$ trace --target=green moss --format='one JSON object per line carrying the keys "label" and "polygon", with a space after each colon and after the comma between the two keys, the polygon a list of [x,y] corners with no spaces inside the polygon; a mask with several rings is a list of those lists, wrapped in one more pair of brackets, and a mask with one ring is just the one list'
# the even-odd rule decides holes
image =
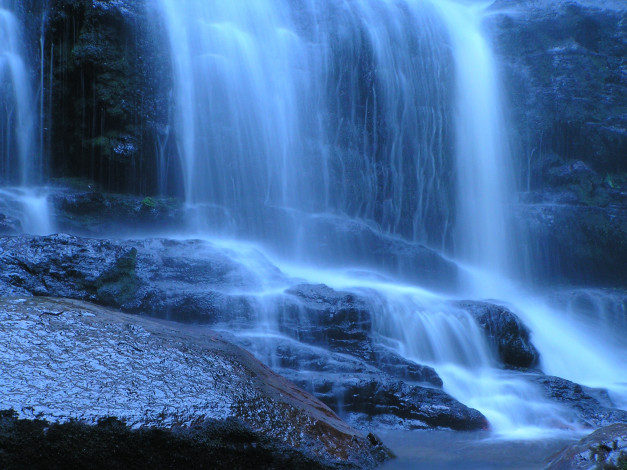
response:
{"label": "green moss", "polygon": [[109,306],[120,307],[130,302],[134,299],[139,288],[139,280],[135,272],[137,253],[136,249],[132,248],[117,259],[115,265],[99,277],[96,282],[96,293],[98,301]]}
{"label": "green moss", "polygon": [[151,197],[145,197],[142,201],[142,206],[149,208],[154,208],[156,207],[156,203],[154,199]]}

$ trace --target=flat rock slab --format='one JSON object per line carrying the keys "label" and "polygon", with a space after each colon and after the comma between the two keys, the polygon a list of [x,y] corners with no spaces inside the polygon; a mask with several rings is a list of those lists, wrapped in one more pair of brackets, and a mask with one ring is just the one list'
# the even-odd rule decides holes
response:
{"label": "flat rock slab", "polygon": [[73,419],[94,423],[105,416],[114,416],[134,427],[164,427],[193,426],[207,420],[236,418],[254,430],[331,462],[362,468],[373,467],[372,447],[365,438],[342,421],[321,402],[271,371],[247,352],[225,341],[208,328],[186,326],[122,313],[75,300],[13,297],[0,299],[0,409],[14,408],[20,417],[45,419],[52,422],[62,422]]}

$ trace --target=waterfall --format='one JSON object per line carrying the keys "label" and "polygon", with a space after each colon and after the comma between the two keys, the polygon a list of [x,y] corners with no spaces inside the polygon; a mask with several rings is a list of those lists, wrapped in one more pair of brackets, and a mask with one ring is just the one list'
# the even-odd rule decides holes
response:
{"label": "waterfall", "polygon": [[0,74],[3,111],[0,124],[3,129],[3,143],[2,147],[3,177],[17,183],[24,185],[30,178],[34,169],[32,158],[32,148],[34,120],[32,93],[26,65],[23,58],[22,43],[18,21],[15,15],[6,8],[4,4],[0,4]]}
{"label": "waterfall", "polygon": [[[167,28],[174,72],[175,128],[185,195],[194,229],[227,239],[250,240],[269,251],[285,274],[367,297],[372,308],[373,332],[384,344],[416,362],[433,366],[443,379],[446,392],[485,413],[498,433],[517,436],[536,436],[543,430],[569,425],[569,417],[522,376],[501,369],[472,317],[452,305],[451,298],[502,299],[530,326],[547,372],[606,387],[617,381],[606,362],[611,352],[621,351],[620,339],[612,337],[612,347],[603,347],[598,340],[583,340],[586,327],[568,326],[564,335],[555,335],[562,313],[516,283],[518,245],[526,243],[510,230],[509,207],[516,194],[496,64],[481,25],[485,5],[444,0],[262,0],[254,1],[158,0]],[[424,290],[388,269],[392,245],[402,257],[421,244],[457,262],[467,281],[460,290],[445,295]],[[272,301],[263,293],[263,328],[272,330]],[[591,349],[573,356],[568,341],[579,338]],[[579,375],[568,370],[581,358],[589,365]]]}
{"label": "waterfall", "polygon": [[[36,103],[34,99],[31,73],[27,64],[20,23],[8,0],[1,0],[0,5],[0,183],[7,185],[0,193],[0,205],[7,214],[20,220],[23,231],[39,234],[47,234],[52,230],[45,188],[33,186],[43,182],[43,159],[39,148],[37,148]],[[44,138],[39,137],[40,144]]]}
{"label": "waterfall", "polygon": [[512,203],[515,189],[500,97],[500,89],[493,57],[481,30],[481,9],[443,0],[435,3],[440,10],[449,32],[454,53],[457,79],[456,128],[456,158],[458,189],[457,199],[458,203],[456,245],[459,259],[505,276],[510,273],[508,266],[512,252],[511,237],[508,233],[507,205]]}
{"label": "waterfall", "polygon": [[189,1],[183,6],[174,0],[160,0],[169,33],[175,82],[178,139],[186,201],[190,206],[203,208],[202,216],[214,230],[218,226],[254,239],[276,239],[279,232],[286,232],[280,244],[298,250],[295,242],[297,225],[312,231],[311,216],[328,215],[360,219],[382,231],[443,248],[450,241],[451,195],[447,174],[452,171],[448,147],[451,61],[444,44],[444,32],[428,4],[401,2],[286,1],[226,2]]}

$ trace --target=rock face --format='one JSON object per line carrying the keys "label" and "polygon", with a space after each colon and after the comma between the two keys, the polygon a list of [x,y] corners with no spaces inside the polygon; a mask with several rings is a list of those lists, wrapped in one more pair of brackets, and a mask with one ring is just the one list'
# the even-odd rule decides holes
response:
{"label": "rock face", "polygon": [[321,460],[325,464],[369,468],[375,465],[369,441],[343,422],[325,405],[265,367],[246,352],[228,343],[207,328],[193,328],[123,314],[85,303],[61,299],[5,298],[0,301],[0,332],[4,370],[0,380],[0,409],[15,409],[22,417],[41,418],[61,423],[72,418],[89,423],[108,416],[114,416],[134,427],[189,427],[210,420],[238,419],[251,429]]}
{"label": "rock face", "polygon": [[549,279],[564,281],[581,285],[600,285],[622,287],[627,286],[627,274],[624,268],[627,263],[627,209],[624,204],[609,204],[605,206],[585,205],[578,202],[565,204],[550,202],[554,194],[544,193],[538,202],[519,206],[516,210],[519,220],[520,229],[527,232],[530,241],[529,248],[537,263],[529,269],[530,274],[535,281],[541,283]]}
{"label": "rock face", "polygon": [[[44,68],[53,75],[43,80],[45,105],[49,110],[45,127],[51,131],[46,144],[51,156],[54,175],[90,177],[109,190],[148,194],[167,190],[168,182],[159,180],[158,165],[168,165],[167,161],[159,162],[159,156],[175,144],[169,137],[168,125],[170,69],[167,54],[162,54],[161,33],[150,25],[150,12],[144,1],[53,0],[47,3],[45,44],[46,50]],[[25,7],[31,18],[42,17],[42,3],[26,0]]]}
{"label": "rock face", "polygon": [[624,25],[627,17],[627,7],[624,2],[611,0],[600,2],[584,0],[553,1],[549,0],[497,0],[491,7],[488,26],[493,36],[493,45],[500,62],[511,115],[512,140],[516,143],[521,188],[526,191],[518,208],[519,230],[528,233],[530,255],[538,262],[528,268],[530,277],[543,283],[548,279],[580,283],[599,283],[627,286],[627,276],[623,268],[627,261],[627,156],[627,70],[624,59],[627,54],[627,36]]}
{"label": "rock face", "polygon": [[174,198],[133,196],[128,194],[119,194],[105,193],[92,189],[78,189],[66,188],[61,189],[49,196],[48,200],[52,208],[56,229],[60,231],[89,236],[108,234],[115,232],[119,235],[141,231],[154,230],[167,230],[184,226],[184,213],[181,200]]}
{"label": "rock face", "polygon": [[[47,237],[8,237],[0,239],[0,293],[7,295],[27,294],[68,297],[95,302],[127,311],[180,321],[210,324],[242,332],[233,336],[234,341],[252,351],[266,362],[338,411],[395,417],[395,425],[410,427],[452,427],[456,429],[479,429],[487,427],[487,422],[481,414],[454,400],[441,390],[442,381],[432,368],[414,363],[381,346],[372,338],[370,306],[366,299],[352,293],[336,291],[323,285],[309,285],[287,277],[254,248],[244,255],[200,240],[178,241],[157,239],[127,242],[86,239],[65,235]],[[263,338],[253,341],[245,333],[264,321],[272,322],[280,334],[286,335],[281,339]]]}
{"label": "rock face", "polygon": [[614,424],[597,430],[577,443],[566,448],[553,458],[546,469],[550,470],[582,470],[592,469],[621,470],[627,467],[627,424]]}
{"label": "rock face", "polygon": [[506,308],[486,302],[474,302],[467,301],[458,303],[460,307],[470,312],[476,319],[485,332],[488,340],[497,353],[502,362],[507,366],[527,368],[537,365],[540,356],[535,346],[531,343],[529,329],[521,322],[519,318]]}
{"label": "rock face", "polygon": [[624,58],[627,54],[627,40],[624,27],[627,10],[624,2],[616,1],[558,0],[499,0],[491,6],[490,28],[494,34],[493,44],[502,62],[513,113],[526,154],[532,159],[532,165],[546,158],[551,152],[568,161],[582,160],[597,172],[627,172],[627,161],[623,158],[627,151],[627,84]]}

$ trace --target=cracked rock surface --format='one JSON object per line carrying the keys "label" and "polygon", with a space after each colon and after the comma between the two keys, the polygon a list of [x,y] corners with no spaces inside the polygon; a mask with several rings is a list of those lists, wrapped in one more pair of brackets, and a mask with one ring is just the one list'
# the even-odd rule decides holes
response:
{"label": "cracked rock surface", "polygon": [[208,328],[187,326],[125,314],[79,301],[65,299],[12,297],[0,299],[0,361],[3,371],[0,375],[0,409],[14,408],[22,418],[41,418],[53,422],[62,422],[74,419],[94,423],[104,416],[114,416],[134,427],[165,427],[192,426],[207,420],[237,418],[252,429],[332,463],[367,468],[375,465],[367,439],[342,421],[321,402],[271,371],[243,350],[225,341]]}

